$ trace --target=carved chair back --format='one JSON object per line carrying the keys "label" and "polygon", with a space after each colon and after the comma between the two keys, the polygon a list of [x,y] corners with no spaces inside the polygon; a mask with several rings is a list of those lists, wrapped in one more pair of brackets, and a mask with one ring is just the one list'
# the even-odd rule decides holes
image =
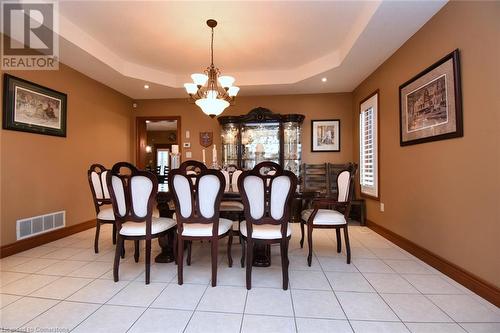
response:
{"label": "carved chair back", "polygon": [[100,207],[103,205],[111,203],[110,195],[108,189],[106,185],[106,176],[109,170],[100,164],[94,164],[89,167],[88,173],[88,179],[96,211],[96,213],[99,213]]}
{"label": "carved chair back", "polygon": [[349,163],[347,167],[337,173],[336,184],[337,189],[336,193],[337,195],[334,200],[330,199],[324,199],[326,200],[319,199],[317,202],[317,207],[325,206],[330,209],[336,209],[342,212],[347,220],[350,213],[351,203],[353,199],[354,193],[354,179],[357,169],[357,164],[353,163]]}
{"label": "carved chair back", "polygon": [[241,192],[244,208],[245,218],[247,222],[247,231],[248,237],[251,237],[253,224],[258,225],[266,224],[281,225],[281,234],[284,239],[287,234],[287,229],[290,218],[290,211],[291,203],[297,184],[297,178],[294,173],[283,169],[281,166],[273,162],[262,162],[255,166],[252,170],[244,171],[238,179],[238,186]]}
{"label": "carved chair back", "polygon": [[225,168],[221,170],[225,178],[226,182],[225,190],[226,192],[230,190],[230,189],[234,192],[238,192],[238,179],[241,174],[243,171],[233,164],[228,164]]}
{"label": "carved chair back", "polygon": [[127,162],[117,162],[108,173],[106,181],[110,195],[116,222],[118,233],[121,228],[122,223],[129,222],[146,222],[146,238],[151,237],[152,216],[155,203],[158,186],[158,181],[156,175],[148,171],[143,171],[139,170],[133,165]]}
{"label": "carved chair back", "polygon": [[198,161],[193,160],[189,160],[182,163],[179,168],[182,172],[182,173],[186,175],[193,181],[193,185],[196,180],[196,175],[197,175],[204,171],[208,169],[204,164]]}
{"label": "carved chair back", "polygon": [[[184,223],[192,223],[213,224],[212,233],[214,237],[218,235],[219,217],[219,209],[225,187],[225,179],[223,175],[219,170],[211,169],[207,169],[202,163],[195,161],[188,161],[181,164],[180,168],[170,171],[169,178],[170,187],[172,191],[176,209],[176,217],[178,228],[178,233],[182,235]],[[187,168],[187,162],[196,169],[196,174],[188,173],[193,170]]]}

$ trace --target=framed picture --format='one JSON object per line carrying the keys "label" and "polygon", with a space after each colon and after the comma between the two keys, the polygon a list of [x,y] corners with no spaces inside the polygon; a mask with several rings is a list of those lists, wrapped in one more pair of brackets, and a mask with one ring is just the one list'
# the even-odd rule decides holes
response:
{"label": "framed picture", "polygon": [[311,120],[311,132],[312,130],[311,138],[312,142],[311,144],[311,148],[313,152],[340,152],[340,119],[333,119],[331,120]]}
{"label": "framed picture", "polygon": [[66,137],[67,94],[62,93],[4,73],[3,115],[3,129],[21,131],[55,136]]}
{"label": "framed picture", "polygon": [[462,104],[459,53],[457,49],[440,60],[399,87],[400,105],[400,145],[403,146],[458,137],[463,137],[463,127]]}

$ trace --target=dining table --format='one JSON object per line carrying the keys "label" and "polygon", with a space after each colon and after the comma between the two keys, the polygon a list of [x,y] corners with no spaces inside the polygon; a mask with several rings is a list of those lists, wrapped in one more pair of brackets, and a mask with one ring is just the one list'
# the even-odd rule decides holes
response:
{"label": "dining table", "polygon": [[[157,206],[161,217],[167,217],[172,218],[175,211],[173,203],[173,195],[168,188],[168,184],[159,184],[157,195]],[[321,197],[321,193],[314,191],[300,191],[299,187],[294,196],[291,208],[291,222],[300,222],[300,213],[304,204],[315,198]],[[160,263],[168,263],[175,260],[173,248],[175,231],[170,231],[165,237],[159,238],[159,242],[161,249],[161,253],[156,256],[155,262]],[[257,244],[254,248],[253,265],[259,267],[267,267],[271,265],[270,245],[263,245]],[[223,194],[222,201],[242,201],[241,193],[236,189],[230,186]]]}

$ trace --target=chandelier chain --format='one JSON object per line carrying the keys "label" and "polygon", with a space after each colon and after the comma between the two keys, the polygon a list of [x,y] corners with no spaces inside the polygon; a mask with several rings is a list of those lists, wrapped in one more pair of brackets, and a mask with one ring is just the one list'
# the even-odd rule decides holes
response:
{"label": "chandelier chain", "polygon": [[213,57],[214,59],[213,52],[214,36],[214,30],[215,29],[211,28],[211,66],[214,66],[214,64]]}

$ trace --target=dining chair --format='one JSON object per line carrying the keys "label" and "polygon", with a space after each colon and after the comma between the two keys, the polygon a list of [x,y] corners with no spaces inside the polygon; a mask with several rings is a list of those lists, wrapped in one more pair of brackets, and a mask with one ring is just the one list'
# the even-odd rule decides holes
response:
{"label": "dining chair", "polygon": [[[283,285],[284,290],[288,290],[288,244],[291,236],[290,213],[290,207],[297,184],[297,177],[292,172],[285,170],[276,163],[267,161],[259,163],[252,170],[244,171],[239,178],[238,183],[244,205],[245,221],[241,222],[240,227],[243,240],[246,244],[246,248],[242,255],[242,265],[244,265],[246,251],[246,289],[251,290],[251,277],[253,261],[254,244],[260,244],[266,246],[271,244],[280,243],[280,248],[282,265]],[[273,172],[264,172],[270,168]]]}
{"label": "dining chair", "polygon": [[141,171],[131,164],[126,162],[119,162],[114,165],[106,177],[106,182],[110,196],[117,229],[117,243],[113,268],[113,276],[116,283],[119,279],[119,271],[120,255],[124,246],[124,240],[133,240],[135,243],[135,250],[134,259],[138,263],[139,255],[139,240],[145,240],[145,283],[150,284],[151,241],[153,239],[165,236],[170,229],[176,227],[176,223],[173,219],[161,217],[153,217],[154,206],[156,203],[156,196],[158,188],[158,181],[156,175],[148,171]]}
{"label": "dining chair", "polygon": [[[229,268],[232,266],[231,248],[233,235],[232,230],[233,221],[219,217],[221,200],[224,192],[225,182],[223,174],[218,170],[206,168],[201,162],[193,161],[186,161],[177,169],[171,170],[169,182],[175,203],[177,226],[177,253],[178,275],[178,284],[183,285],[183,266],[184,242],[188,240],[188,257],[187,264],[190,265],[191,242],[197,240],[203,241],[207,240],[211,242],[212,280],[212,286],[216,287],[217,277],[217,260],[219,239],[228,236],[227,252]],[[195,174],[188,173],[188,167],[194,167],[199,171]]]}
{"label": "dining chair", "polygon": [[337,247],[337,253],[340,253],[342,248],[340,230],[343,229],[347,259],[347,264],[350,264],[351,256],[348,232],[348,221],[351,205],[354,182],[354,178],[357,168],[357,164],[349,164],[348,168],[339,172],[336,179],[337,185],[337,198],[320,198],[314,199],[312,203],[313,207],[302,211],[301,216],[301,235],[300,246],[303,247],[304,239],[304,225],[307,225],[308,245],[308,255],[307,260],[308,266],[311,266],[312,258],[312,250],[313,244],[312,235],[313,229],[317,228],[328,229],[335,229],[336,233]]}
{"label": "dining chair", "polygon": [[[239,230],[239,222],[242,220],[244,207],[242,201],[232,200],[225,200],[221,202],[220,208],[220,212],[228,216],[236,216],[238,220],[233,225],[233,230],[236,226]],[[225,188],[225,192],[231,192],[238,193],[237,181],[239,176],[242,172],[242,170],[237,169],[237,167],[233,165],[229,165],[226,170],[221,170],[226,182]]]}
{"label": "dining chair", "polygon": [[106,183],[106,176],[109,170],[100,164],[92,164],[87,173],[90,187],[96,212],[96,230],[94,242],[94,250],[96,254],[100,251],[98,246],[100,233],[100,228],[101,224],[113,224],[112,239],[113,244],[116,244],[116,224],[109,192]]}

